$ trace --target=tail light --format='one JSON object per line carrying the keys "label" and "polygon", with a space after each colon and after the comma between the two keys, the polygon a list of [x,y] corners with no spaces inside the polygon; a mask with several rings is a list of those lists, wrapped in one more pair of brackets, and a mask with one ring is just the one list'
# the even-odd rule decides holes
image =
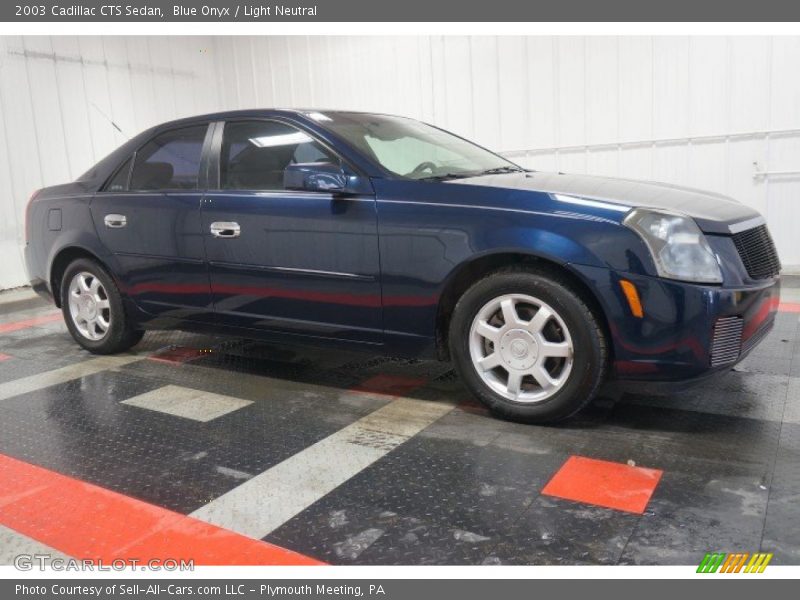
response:
{"label": "tail light", "polygon": [[29,199],[26,206],[24,223],[25,231],[24,229],[25,241],[26,245],[28,244],[30,236],[29,226],[30,222],[30,217],[31,205],[33,201],[37,196],[41,190],[37,190],[32,193]]}

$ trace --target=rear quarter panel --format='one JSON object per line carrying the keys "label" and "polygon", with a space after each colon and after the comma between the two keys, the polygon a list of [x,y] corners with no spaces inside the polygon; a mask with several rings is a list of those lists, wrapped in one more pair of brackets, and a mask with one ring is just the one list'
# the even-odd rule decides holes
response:
{"label": "rear quarter panel", "polygon": [[[26,252],[29,277],[34,286],[45,286],[50,293],[54,291],[50,280],[53,263],[60,252],[67,248],[78,248],[96,256],[114,272],[113,257],[109,254],[98,240],[91,216],[90,209],[93,194],[60,194],[53,192],[44,192],[33,201],[29,209],[29,239]],[[56,219],[53,214],[60,215]]]}

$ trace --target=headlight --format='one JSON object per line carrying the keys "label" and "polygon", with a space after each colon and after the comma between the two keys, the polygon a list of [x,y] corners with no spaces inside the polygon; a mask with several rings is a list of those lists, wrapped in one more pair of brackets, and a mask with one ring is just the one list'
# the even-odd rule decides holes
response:
{"label": "headlight", "polygon": [[704,235],[692,218],[683,215],[647,209],[637,208],[629,213],[623,223],[641,236],[649,248],[654,259],[659,275],[666,278],[703,283],[722,283],[722,276],[719,265]]}

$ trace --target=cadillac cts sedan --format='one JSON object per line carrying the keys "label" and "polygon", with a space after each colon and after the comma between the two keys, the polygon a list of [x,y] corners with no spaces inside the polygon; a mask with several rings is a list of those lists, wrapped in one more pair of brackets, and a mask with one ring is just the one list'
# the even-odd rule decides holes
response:
{"label": "cadillac cts sedan", "polygon": [[763,218],[756,211],[724,196],[662,184],[528,170],[451,133],[411,119],[380,114],[308,110],[251,110],[205,115],[159,125],[131,139],[74,182],[38,190],[28,205],[26,259],[32,286],[62,309],[73,339],[93,354],[125,352],[141,339],[145,330],[174,328],[285,342],[322,343],[398,356],[452,360],[465,386],[497,415],[525,422],[553,421],[569,417],[589,402],[603,382],[684,382],[729,369],[763,339],[773,324],[779,293],[779,260]]}

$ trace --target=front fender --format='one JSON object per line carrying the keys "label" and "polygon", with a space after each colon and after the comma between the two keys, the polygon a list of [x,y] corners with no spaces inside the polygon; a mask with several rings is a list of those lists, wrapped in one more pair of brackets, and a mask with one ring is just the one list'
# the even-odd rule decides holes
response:
{"label": "front fender", "polygon": [[[499,206],[488,206],[484,197],[459,199],[426,197],[424,188],[413,190],[407,185],[378,183],[378,214],[385,331],[389,345],[430,346],[435,336],[439,301],[449,282],[464,265],[490,255],[523,255],[544,259],[575,272],[570,265],[581,265],[620,272],[649,273],[649,253],[635,232],[610,219],[576,213],[562,213],[537,210],[534,202],[529,209],[509,203]],[[411,198],[406,192],[422,190]]]}

